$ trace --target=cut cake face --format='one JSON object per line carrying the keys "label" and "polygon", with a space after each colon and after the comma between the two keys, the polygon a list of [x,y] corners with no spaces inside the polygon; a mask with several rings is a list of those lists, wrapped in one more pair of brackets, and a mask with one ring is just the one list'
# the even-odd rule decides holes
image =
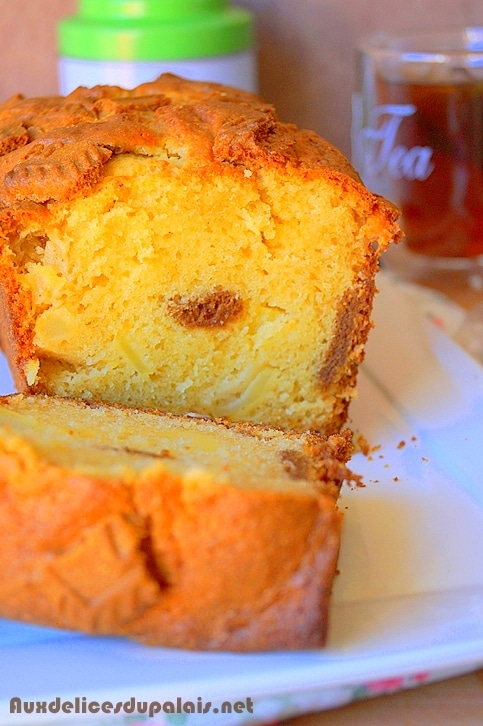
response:
{"label": "cut cake face", "polygon": [[110,87],[77,90],[66,98],[14,99],[0,107],[0,285],[2,289],[2,344],[20,391],[96,400],[264,423],[295,430],[337,431],[345,423],[367,337],[380,253],[399,235],[396,209],[367,191],[342,155],[315,134],[280,122],[272,108],[253,95],[216,85],[186,81],[167,75],[131,91]]}

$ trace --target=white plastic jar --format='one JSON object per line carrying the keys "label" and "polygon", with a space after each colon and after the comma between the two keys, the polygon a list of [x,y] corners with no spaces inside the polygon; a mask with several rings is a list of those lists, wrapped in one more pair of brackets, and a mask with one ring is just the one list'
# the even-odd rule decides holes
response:
{"label": "white plastic jar", "polygon": [[257,92],[257,67],[254,46],[254,24],[252,15],[246,10],[231,6],[227,0],[79,0],[78,14],[61,20],[58,27],[59,79],[60,92],[65,95],[79,86],[91,87],[100,84],[118,85],[127,89],[151,80],[164,72],[171,72],[189,79],[220,82],[253,92]]}

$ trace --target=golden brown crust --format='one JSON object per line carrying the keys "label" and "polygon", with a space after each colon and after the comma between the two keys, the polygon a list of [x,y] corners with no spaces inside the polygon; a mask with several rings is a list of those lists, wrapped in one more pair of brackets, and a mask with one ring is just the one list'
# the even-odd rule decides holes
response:
{"label": "golden brown crust", "polygon": [[[179,647],[181,638],[187,638],[192,648],[248,650],[267,650],[275,648],[301,648],[322,646],[326,639],[331,586],[337,561],[340,531],[340,515],[325,498],[310,502],[294,498],[289,507],[278,496],[240,496],[239,492],[231,490],[222,496],[214,491],[208,501],[197,497],[186,505],[190,511],[185,521],[178,520],[176,557],[170,575],[179,588],[158,605],[150,609],[129,627],[137,637],[147,643],[153,642],[150,633],[163,623],[170,647]],[[211,563],[213,570],[227,574],[223,581],[208,581],[201,565],[203,561]],[[204,527],[193,537],[190,526],[201,515]],[[164,525],[153,517],[153,528],[164,530]],[[213,541],[213,531],[217,533],[218,546]],[[199,556],[193,559],[193,547]],[[148,502],[154,494],[150,490]]]}
{"label": "golden brown crust", "polygon": [[[211,163],[291,166],[305,170],[325,169],[328,175],[361,185],[358,175],[340,152],[316,134],[279,121],[273,107],[254,95],[218,84],[187,81],[165,73],[158,80],[129,91],[117,87],[99,86],[93,89],[79,88],[68,96],[34,99],[16,98],[0,107],[0,167],[0,202],[11,207],[24,200],[41,201],[65,199],[93,185],[98,178],[103,164],[114,154],[136,150],[147,154],[159,147],[171,150],[188,145],[190,164],[197,165]],[[377,202],[396,221],[399,212],[388,202],[379,198]]]}
{"label": "golden brown crust", "polygon": [[[125,635],[149,644],[196,649],[259,650],[319,647],[325,643],[331,589],[339,549],[341,516],[335,505],[340,484],[353,476],[344,465],[352,449],[348,432],[327,439],[317,434],[281,433],[280,446],[289,446],[300,467],[296,474],[315,484],[311,490],[291,485],[289,476],[283,489],[252,487],[229,480],[222,483],[199,471],[170,472],[160,460],[146,470],[108,476],[52,463],[22,431],[8,411],[38,419],[41,428],[56,422],[63,408],[67,408],[72,429],[68,445],[79,446],[76,414],[92,411],[92,426],[98,426],[105,411],[114,410],[127,421],[132,417],[149,416],[150,424],[183,421],[183,417],[63,400],[16,395],[0,400],[0,616],[92,633]],[[227,428],[252,439],[252,457],[260,456],[265,438],[280,433],[268,427],[222,422],[215,423],[191,418],[197,430]],[[145,456],[148,445],[139,447]]]}

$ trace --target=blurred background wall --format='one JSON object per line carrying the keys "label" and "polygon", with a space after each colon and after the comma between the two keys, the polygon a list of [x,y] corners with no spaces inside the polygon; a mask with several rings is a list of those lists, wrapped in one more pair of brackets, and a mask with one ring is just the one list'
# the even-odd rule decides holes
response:
{"label": "blurred background wall", "polygon": [[[355,86],[355,50],[359,37],[373,31],[458,24],[483,24],[483,0],[237,0],[238,4],[252,10],[257,21],[260,91],[265,98],[276,105],[282,119],[316,130],[346,153],[350,155],[350,99]],[[0,0],[0,102],[18,92],[28,95],[43,95],[57,92],[57,83],[55,27],[60,18],[74,13],[77,6],[76,0]]]}

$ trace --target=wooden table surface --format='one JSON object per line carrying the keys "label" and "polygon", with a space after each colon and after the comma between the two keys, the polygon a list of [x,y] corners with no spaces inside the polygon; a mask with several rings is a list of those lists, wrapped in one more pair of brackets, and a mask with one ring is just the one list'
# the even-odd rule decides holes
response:
{"label": "wooden table surface", "polygon": [[376,697],[369,700],[355,702],[343,707],[284,721],[282,726],[481,726],[483,722],[483,669],[476,672],[389,695]]}
{"label": "wooden table surface", "polygon": [[[345,706],[284,721],[282,726],[439,726],[483,726],[483,668],[475,672],[427,685],[355,702]],[[468,309],[483,300],[483,291],[458,290],[444,289],[443,292],[460,305]]]}

